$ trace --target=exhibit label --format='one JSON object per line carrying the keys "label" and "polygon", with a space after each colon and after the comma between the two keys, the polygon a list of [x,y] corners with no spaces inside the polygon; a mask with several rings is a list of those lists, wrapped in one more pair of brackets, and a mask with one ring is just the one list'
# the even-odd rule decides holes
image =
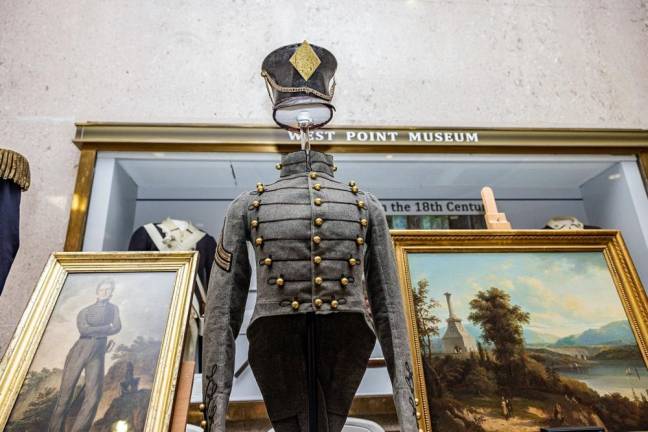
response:
{"label": "exhibit label", "polygon": [[424,199],[390,200],[380,199],[381,203],[387,215],[480,215],[484,214],[484,207],[481,200],[444,200]]}

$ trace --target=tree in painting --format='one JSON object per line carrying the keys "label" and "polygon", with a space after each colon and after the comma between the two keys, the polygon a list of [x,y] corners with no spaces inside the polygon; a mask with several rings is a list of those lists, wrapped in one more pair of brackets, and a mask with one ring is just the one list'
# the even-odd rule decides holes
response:
{"label": "tree in painting", "polygon": [[494,352],[498,361],[502,363],[510,362],[523,353],[523,324],[528,324],[530,316],[517,305],[512,305],[510,301],[510,295],[496,287],[492,287],[486,291],[479,291],[475,298],[469,303],[473,312],[469,316],[469,320],[481,327],[483,340],[487,343],[492,343],[495,347]]}
{"label": "tree in painting", "polygon": [[496,287],[492,287],[485,291],[479,291],[475,297],[470,303],[471,313],[468,318],[482,329],[482,338],[484,342],[493,344],[495,357],[498,361],[508,371],[509,379],[513,374],[513,366],[515,362],[521,360],[524,352],[523,325],[529,323],[530,315],[522,310],[520,306],[511,304],[510,295]]}
{"label": "tree in painting", "polygon": [[428,297],[429,281],[426,279],[422,279],[417,282],[417,287],[413,292],[413,301],[416,315],[417,325],[419,336],[423,346],[423,351],[428,353],[432,352],[432,347],[431,336],[439,336],[439,327],[440,319],[434,313],[433,309],[439,307],[439,302]]}

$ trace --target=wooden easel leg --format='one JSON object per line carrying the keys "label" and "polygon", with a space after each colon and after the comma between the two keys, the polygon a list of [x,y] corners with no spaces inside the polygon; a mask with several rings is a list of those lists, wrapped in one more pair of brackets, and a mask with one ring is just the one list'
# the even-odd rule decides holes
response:
{"label": "wooden easel leg", "polygon": [[195,361],[182,361],[178,377],[172,417],[171,421],[170,432],[185,432],[186,430],[187,420],[194,377]]}
{"label": "wooden easel leg", "polygon": [[173,409],[169,431],[172,432],[185,432],[187,423],[196,364],[195,357],[196,344],[198,333],[195,322],[190,321],[187,325],[185,333],[183,351],[183,357],[179,370]]}

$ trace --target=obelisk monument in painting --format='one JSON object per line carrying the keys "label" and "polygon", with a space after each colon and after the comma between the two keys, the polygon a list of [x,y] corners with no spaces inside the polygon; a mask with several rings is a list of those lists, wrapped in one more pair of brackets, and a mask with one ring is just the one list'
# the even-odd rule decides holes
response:
{"label": "obelisk monument in painting", "polygon": [[472,351],[477,351],[477,345],[475,340],[463,327],[461,319],[457,317],[454,313],[451,302],[451,293],[445,293],[444,295],[446,296],[449,314],[447,321],[448,326],[442,338],[443,353],[450,354],[466,353]]}

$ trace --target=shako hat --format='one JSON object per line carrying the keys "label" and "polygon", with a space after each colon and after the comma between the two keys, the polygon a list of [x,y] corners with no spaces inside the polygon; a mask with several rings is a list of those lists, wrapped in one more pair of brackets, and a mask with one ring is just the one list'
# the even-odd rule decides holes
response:
{"label": "shako hat", "polygon": [[317,128],[323,126],[330,121],[333,115],[334,107],[331,102],[334,93],[335,83],[334,75],[337,67],[337,61],[331,52],[321,47],[310,44],[306,40],[302,43],[284,46],[273,51],[263,61],[261,74],[265,80],[269,95],[273,104],[273,118],[278,125],[288,130],[299,130],[299,119],[309,118],[312,122],[311,128]]}

